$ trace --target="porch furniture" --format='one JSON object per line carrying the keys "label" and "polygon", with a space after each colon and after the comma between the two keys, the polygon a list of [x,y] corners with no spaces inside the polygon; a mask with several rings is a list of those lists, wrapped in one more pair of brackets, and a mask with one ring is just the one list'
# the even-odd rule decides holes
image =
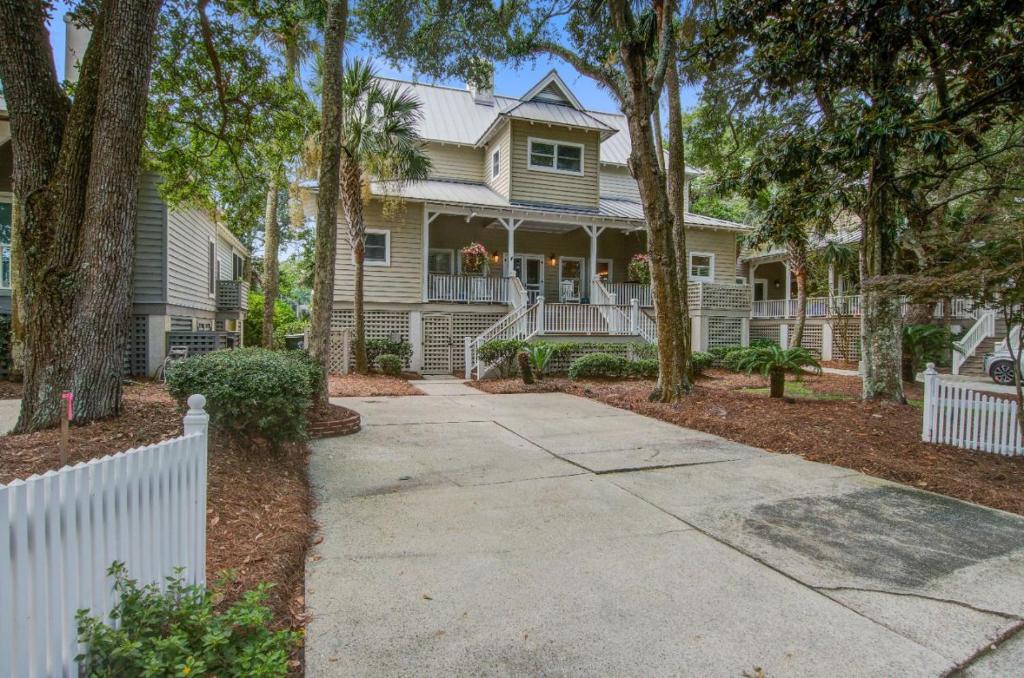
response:
{"label": "porch furniture", "polygon": [[560,301],[564,303],[580,303],[581,300],[580,295],[578,281],[574,280],[563,280],[560,284]]}

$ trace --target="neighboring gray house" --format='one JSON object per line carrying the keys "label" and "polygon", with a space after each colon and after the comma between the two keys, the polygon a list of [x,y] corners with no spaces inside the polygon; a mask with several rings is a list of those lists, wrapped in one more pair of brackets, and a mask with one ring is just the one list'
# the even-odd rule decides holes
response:
{"label": "neighboring gray house", "polygon": [[[158,194],[159,175],[147,172],[140,179],[135,255],[133,321],[129,343],[126,370],[132,376],[151,376],[162,363],[169,345],[187,345],[194,351],[240,344],[249,286],[244,280],[250,253],[230,232],[201,210],[169,210]],[[13,163],[6,106],[0,96],[0,315],[9,315],[11,310],[10,243]]]}

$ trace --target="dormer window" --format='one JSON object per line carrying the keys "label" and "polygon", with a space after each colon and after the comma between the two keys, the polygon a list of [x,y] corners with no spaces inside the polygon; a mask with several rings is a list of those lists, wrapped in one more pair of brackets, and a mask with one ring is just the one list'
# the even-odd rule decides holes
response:
{"label": "dormer window", "polygon": [[491,175],[492,179],[498,177],[500,173],[500,147],[499,149],[495,149],[491,156]]}
{"label": "dormer window", "polygon": [[534,170],[567,173],[578,175],[583,175],[583,145],[564,142],[559,142],[530,138],[529,143],[529,168]]}

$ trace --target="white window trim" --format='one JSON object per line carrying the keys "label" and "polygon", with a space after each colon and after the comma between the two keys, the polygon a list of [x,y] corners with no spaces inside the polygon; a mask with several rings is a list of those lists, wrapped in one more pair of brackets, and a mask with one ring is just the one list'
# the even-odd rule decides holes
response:
{"label": "white window trim", "polygon": [[456,265],[456,260],[457,258],[454,249],[444,248],[428,248],[428,256],[437,253],[446,253],[451,255],[448,275],[452,275],[455,273]]}
{"label": "white window trim", "polygon": [[[546,282],[546,263],[547,259],[545,255],[533,253],[515,253],[513,260],[522,259],[522,268],[525,273],[527,260],[535,260],[541,263],[539,270],[540,277],[538,285],[539,289],[539,293],[543,295]],[[525,280],[521,280],[524,286],[527,284]]]}
{"label": "white window trim", "polygon": [[[569,256],[559,256],[558,261],[558,295],[561,296],[561,288],[563,279],[563,261],[576,261],[580,263],[580,270],[579,287],[578,292],[581,298],[586,290],[587,272],[587,261],[585,257]],[[564,278],[566,281],[571,278]]]}
{"label": "white window trim", "polygon": [[[212,261],[208,260],[206,273],[207,275],[207,285],[209,298],[216,299],[217,282],[219,281],[219,259],[217,249],[217,242],[215,238],[211,236],[208,240],[208,245],[207,254],[209,259],[210,253],[210,247],[212,244]],[[212,292],[210,289],[212,286]]]}
{"label": "white window trim", "polygon": [[[570,175],[571,176],[584,176],[585,160],[585,145],[577,143],[532,137],[528,137],[527,160],[528,170]],[[558,146],[568,146],[575,147],[580,149],[580,171],[575,171],[557,169]],[[554,153],[554,167],[549,167],[537,166],[532,164],[532,148],[535,143],[541,143],[555,146]]]}
{"label": "white window trim", "polygon": [[[696,282],[714,282],[715,266],[715,253],[692,251],[688,253],[688,270],[689,280]],[[692,272],[693,268],[692,258],[698,256],[708,257],[710,260],[708,276],[694,276]]]}
{"label": "white window trim", "polygon": [[391,266],[391,231],[388,229],[371,229],[367,228],[364,232],[368,235],[373,234],[381,234],[385,235],[385,261],[373,261],[365,259],[365,250],[364,253],[364,266],[387,267]]}
{"label": "white window trim", "polygon": [[[501,156],[500,154],[501,150],[500,146],[495,148],[490,155],[490,178],[493,180],[499,177],[501,173]],[[497,160],[497,169],[494,168]]]}
{"label": "white window trim", "polygon": [[[608,277],[606,282],[611,283],[613,282],[614,267],[614,263],[613,259],[609,258],[598,258],[597,261],[598,264],[607,263],[608,267]],[[596,276],[597,271],[593,272]]]}
{"label": "white window trim", "polygon": [[763,289],[762,294],[762,301],[768,300],[769,283],[768,279],[764,278],[754,278],[754,282],[752,292],[752,298],[756,297],[756,289],[758,285],[761,285]]}

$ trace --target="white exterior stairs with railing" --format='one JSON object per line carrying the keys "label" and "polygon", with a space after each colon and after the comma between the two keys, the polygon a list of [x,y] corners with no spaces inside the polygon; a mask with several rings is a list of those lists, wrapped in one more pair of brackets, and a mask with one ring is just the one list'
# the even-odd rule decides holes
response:
{"label": "white exterior stairs with railing", "polygon": [[478,351],[485,343],[495,340],[518,340],[527,341],[539,335],[574,336],[632,336],[648,343],[655,343],[657,339],[656,323],[646,314],[641,311],[639,299],[631,299],[629,304],[619,304],[615,295],[610,293],[598,277],[592,281],[590,304],[568,303],[546,303],[542,296],[534,304],[529,304],[529,296],[518,277],[511,277],[509,287],[509,300],[514,309],[475,338],[465,337],[465,379],[482,378],[492,366],[480,360]]}
{"label": "white exterior stairs with railing", "polygon": [[960,340],[954,343],[952,374],[982,378],[987,377],[984,372],[984,354],[995,349],[996,346],[1006,338],[1007,332],[1005,323],[996,311],[983,309],[978,311],[974,325],[968,330]]}

